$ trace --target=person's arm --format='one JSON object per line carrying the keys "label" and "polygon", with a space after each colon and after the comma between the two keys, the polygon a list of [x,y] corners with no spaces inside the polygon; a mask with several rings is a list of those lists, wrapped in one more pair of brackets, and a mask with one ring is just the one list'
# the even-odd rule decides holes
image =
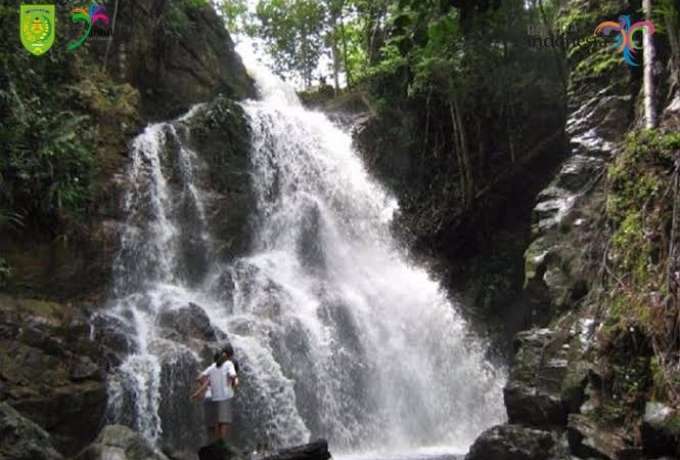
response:
{"label": "person's arm", "polygon": [[204,383],[208,379],[209,373],[214,364],[211,365],[198,374],[195,380],[200,383]]}
{"label": "person's arm", "polygon": [[195,399],[199,396],[208,388],[209,384],[209,380],[207,378],[202,381],[202,382],[198,389],[193,392],[190,396],[190,399]]}
{"label": "person's arm", "polygon": [[235,368],[232,362],[228,360],[227,365],[227,377],[229,380],[231,386],[235,388],[239,385],[239,383],[238,374],[236,373]]}

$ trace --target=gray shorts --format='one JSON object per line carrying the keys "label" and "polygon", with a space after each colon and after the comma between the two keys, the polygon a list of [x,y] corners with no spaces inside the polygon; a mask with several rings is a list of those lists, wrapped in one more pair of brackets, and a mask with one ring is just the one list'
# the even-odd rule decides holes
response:
{"label": "gray shorts", "polygon": [[232,409],[232,404],[231,399],[220,401],[214,401],[207,399],[204,403],[205,426],[210,428],[215,426],[219,423],[228,424],[232,423],[233,418]]}

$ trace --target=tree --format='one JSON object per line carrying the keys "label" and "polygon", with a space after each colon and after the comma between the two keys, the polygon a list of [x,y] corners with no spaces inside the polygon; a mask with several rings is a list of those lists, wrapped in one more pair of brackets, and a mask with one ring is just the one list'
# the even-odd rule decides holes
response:
{"label": "tree", "polygon": [[[655,99],[654,69],[655,53],[655,49],[652,37],[653,30],[643,33],[643,75],[645,119],[645,124],[647,128],[652,129],[658,127],[658,120]],[[647,20],[651,20],[652,12],[651,0],[643,0],[642,3],[644,13]]]}
{"label": "tree", "polygon": [[256,15],[260,23],[258,34],[264,41],[268,52],[273,58],[277,71],[282,74],[292,73],[300,75],[306,88],[311,87],[313,72],[317,67],[323,48],[322,35],[324,28],[325,10],[323,5],[315,0],[262,0],[257,4]]}
{"label": "tree", "polygon": [[237,41],[240,34],[254,35],[255,31],[250,17],[247,0],[226,0],[221,3],[221,8],[226,28],[235,40]]}

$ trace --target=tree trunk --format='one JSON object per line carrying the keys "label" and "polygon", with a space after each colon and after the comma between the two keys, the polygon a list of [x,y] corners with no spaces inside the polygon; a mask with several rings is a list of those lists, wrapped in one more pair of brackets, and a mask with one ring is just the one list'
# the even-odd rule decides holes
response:
{"label": "tree trunk", "polygon": [[116,0],[114,6],[114,13],[112,21],[111,31],[112,37],[108,40],[106,48],[102,67],[102,71],[106,72],[106,67],[110,51],[111,46],[113,41],[113,34],[115,34],[115,29],[118,10],[118,5],[120,1]]}
{"label": "tree trunk", "polygon": [[[643,65],[644,95],[645,127],[651,129],[656,128],[658,124],[656,109],[655,95],[654,72],[655,50],[652,36],[647,33],[643,33]],[[643,0],[642,3],[644,13],[647,20],[651,21],[651,0]]]}
{"label": "tree trunk", "polygon": [[458,131],[458,124],[453,102],[449,102],[450,113],[452,124],[454,145],[452,147],[456,155],[460,183],[459,187],[460,187],[461,200],[463,204],[463,208],[466,208],[468,200],[467,193],[468,187],[466,181],[465,167],[462,156],[462,148]]}
{"label": "tree trunk", "polygon": [[346,86],[350,87],[352,80],[351,70],[349,64],[348,53],[348,49],[347,38],[344,23],[344,17],[341,11],[340,22],[340,31],[342,44],[343,62],[344,70],[345,72]]}
{"label": "tree trunk", "polygon": [[[474,191],[474,185],[473,174],[465,129],[463,122],[462,114],[461,113],[457,95],[454,91],[453,96],[453,101],[457,127],[461,148],[461,154],[464,167],[465,181],[467,190],[466,191],[466,197],[472,198]],[[472,203],[470,202],[466,202],[466,207]]]}
{"label": "tree trunk", "polygon": [[340,57],[339,54],[337,32],[337,18],[334,17],[332,20],[332,48],[331,48],[333,64],[333,68],[334,84],[335,94],[338,95],[340,89],[339,78]]}

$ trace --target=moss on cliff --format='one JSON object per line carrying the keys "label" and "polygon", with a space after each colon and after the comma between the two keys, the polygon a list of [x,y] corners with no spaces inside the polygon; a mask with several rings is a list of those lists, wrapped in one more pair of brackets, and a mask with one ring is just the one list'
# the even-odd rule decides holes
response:
{"label": "moss on cliff", "polygon": [[602,327],[598,339],[599,347],[598,360],[607,395],[599,416],[613,422],[636,423],[641,419],[645,401],[652,396],[661,400],[675,402],[680,388],[680,375],[677,371],[678,342],[674,330],[678,327],[677,264],[675,256],[678,189],[676,159],[680,149],[680,135],[676,133],[665,133],[661,130],[632,131],[628,136],[625,147],[609,167],[607,173],[608,198],[605,206],[611,234],[604,259],[606,295],[601,299]]}

